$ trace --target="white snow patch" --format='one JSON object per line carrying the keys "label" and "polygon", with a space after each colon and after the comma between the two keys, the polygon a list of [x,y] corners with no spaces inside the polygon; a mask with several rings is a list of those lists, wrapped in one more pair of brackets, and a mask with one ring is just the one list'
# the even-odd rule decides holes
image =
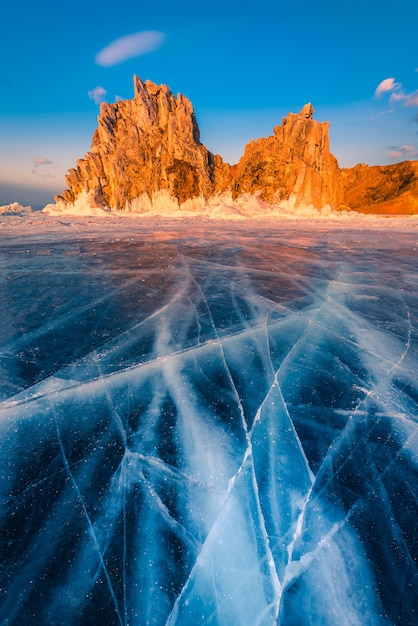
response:
{"label": "white snow patch", "polygon": [[256,228],[268,227],[272,231],[295,227],[331,230],[418,230],[418,215],[406,216],[390,216],[368,215],[350,211],[335,211],[327,205],[318,210],[311,205],[298,205],[295,196],[276,204],[268,204],[258,196],[247,194],[233,199],[230,193],[214,196],[205,205],[201,197],[179,206],[176,200],[170,199],[165,190],[146,203],[144,198],[130,204],[125,211],[94,207],[90,196],[85,193],[80,195],[74,204],[68,205],[62,201],[55,204],[49,204],[41,211],[32,211],[30,206],[24,207],[16,202],[0,207],[0,234],[13,238],[24,236],[30,239],[48,241],[60,236],[102,236],[107,238],[131,236],[140,236],[145,233],[168,231],[173,227],[182,229],[207,228],[228,228],[228,221],[236,232],[247,232],[250,227],[256,236]]}
{"label": "white snow patch", "polygon": [[328,204],[318,209],[312,204],[300,203],[298,196],[293,193],[288,199],[271,204],[261,199],[259,194],[243,194],[233,199],[230,192],[215,195],[207,200],[202,196],[196,197],[179,204],[176,198],[172,197],[168,190],[161,190],[154,193],[151,198],[146,192],[126,204],[125,210],[120,211],[110,207],[100,208],[95,206],[92,192],[81,191],[73,204],[68,204],[63,201],[47,205],[42,212],[52,216],[104,216],[102,217],[129,216],[138,218],[160,218],[164,219],[199,218],[218,220],[264,219],[275,220],[330,220],[338,222],[355,222],[364,223],[368,220],[376,224],[376,220],[385,220],[386,224],[389,219],[411,220],[418,219],[418,216],[401,216],[387,217],[363,214],[353,211],[346,210],[336,211]]}
{"label": "white snow patch", "polygon": [[91,192],[87,192],[83,190],[72,204],[68,204],[63,201],[59,201],[55,204],[49,204],[41,211],[50,215],[58,216],[67,215],[95,216],[108,215],[111,209],[105,209],[93,206],[92,196]]}
{"label": "white snow patch", "polygon": [[21,216],[27,215],[33,212],[31,206],[23,206],[17,202],[13,202],[13,203],[0,206],[0,215]]}

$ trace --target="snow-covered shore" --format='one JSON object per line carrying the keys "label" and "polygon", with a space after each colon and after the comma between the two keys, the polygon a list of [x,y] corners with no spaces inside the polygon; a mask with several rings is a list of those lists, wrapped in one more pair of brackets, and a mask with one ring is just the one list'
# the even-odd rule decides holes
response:
{"label": "snow-covered shore", "polygon": [[213,230],[218,222],[238,232],[256,232],[258,228],[284,229],[289,228],[311,228],[315,230],[418,230],[418,216],[385,216],[367,215],[349,211],[337,212],[326,206],[321,211],[308,207],[293,207],[290,201],[279,206],[271,206],[257,198],[250,197],[246,201],[242,200],[234,205],[221,204],[205,207],[198,212],[177,211],[162,215],[149,213],[142,214],[100,209],[83,206],[77,209],[48,205],[41,211],[33,211],[30,206],[23,206],[17,203],[0,206],[0,237],[32,237],[46,240],[53,236],[102,236],[109,238],[116,236],[131,236],[145,232],[162,231],[173,228]]}

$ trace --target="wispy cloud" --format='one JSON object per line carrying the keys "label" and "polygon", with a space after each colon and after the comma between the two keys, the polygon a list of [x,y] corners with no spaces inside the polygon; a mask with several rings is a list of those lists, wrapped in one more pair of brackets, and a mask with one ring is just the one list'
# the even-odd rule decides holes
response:
{"label": "wispy cloud", "polygon": [[33,168],[31,170],[33,174],[40,178],[56,178],[56,175],[52,173],[44,173],[42,174],[38,171]]}
{"label": "wispy cloud", "polygon": [[418,156],[418,150],[413,146],[407,145],[405,144],[401,146],[391,146],[389,149],[388,154],[393,160],[405,157],[409,159],[414,158]]}
{"label": "wispy cloud", "polygon": [[374,97],[379,98],[384,94],[389,92],[393,92],[396,90],[401,88],[401,83],[396,83],[394,78],[387,78],[380,82],[375,91]]}
{"label": "wispy cloud", "polygon": [[405,92],[401,83],[395,82],[395,78],[386,78],[378,85],[374,93],[374,98],[380,98],[386,94],[390,94],[389,100],[391,104],[400,103],[405,107],[413,107],[418,106],[418,89],[410,93]]}
{"label": "wispy cloud", "polygon": [[165,39],[165,34],[157,31],[143,31],[128,35],[121,38],[116,39],[98,53],[95,58],[96,64],[101,66],[108,67],[119,64],[129,59],[157,50],[163,43]]}
{"label": "wispy cloud", "polygon": [[88,97],[93,100],[96,104],[98,104],[103,101],[106,95],[107,95],[107,91],[102,87],[100,86],[96,86],[95,88],[89,91],[88,92]]}
{"label": "wispy cloud", "polygon": [[418,90],[408,94],[402,92],[396,93],[392,93],[390,97],[390,102],[402,102],[404,107],[409,107],[418,106]]}
{"label": "wispy cloud", "polygon": [[52,161],[51,161],[45,157],[35,157],[33,160],[34,167],[36,168],[40,166],[53,164],[52,163]]}
{"label": "wispy cloud", "polygon": [[47,171],[46,172],[39,170],[40,166],[42,169],[44,166],[53,165],[52,161],[45,157],[34,157],[33,160],[33,166],[31,170],[32,174],[38,177],[45,178],[55,178],[55,174]]}

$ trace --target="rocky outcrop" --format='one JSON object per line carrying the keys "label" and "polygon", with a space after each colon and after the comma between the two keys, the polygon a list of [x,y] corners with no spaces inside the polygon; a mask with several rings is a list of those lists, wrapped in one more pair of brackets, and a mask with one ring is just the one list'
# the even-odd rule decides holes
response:
{"label": "rocky outcrop", "polygon": [[313,120],[314,107],[308,102],[297,114],[289,113],[269,137],[251,140],[238,164],[231,166],[209,151],[200,141],[199,130],[191,102],[180,93],[176,98],[167,87],[134,77],[134,98],[112,104],[102,104],[90,152],[67,175],[68,189],[56,197],[57,207],[85,206],[139,212],[172,213],[180,209],[195,210],[209,204],[219,206],[220,196],[227,199],[226,203],[241,207],[243,199],[253,198],[274,205],[288,201],[290,207],[309,206],[319,209],[327,205],[335,209],[350,209],[371,213],[418,213],[418,162],[406,162],[388,166],[374,166],[360,165],[340,170],[336,159],[329,150],[329,123]]}
{"label": "rocky outcrop", "polygon": [[78,160],[75,169],[70,170],[66,178],[69,188],[56,198],[56,202],[74,203],[80,194],[87,195],[91,206],[140,212],[173,205],[177,207],[184,205],[191,208],[204,205],[217,189],[229,184],[230,166],[222,161],[221,157],[210,152],[200,143],[199,130],[190,100],[180,94],[176,98],[165,85],[158,86],[150,81],[143,82],[136,76],[134,82],[134,98],[112,104],[102,103],[98,120],[98,128],[95,132],[90,152],[84,158]]}
{"label": "rocky outcrop", "polygon": [[282,126],[275,127],[273,136],[251,141],[245,148],[244,154],[236,167],[233,191],[235,196],[245,193],[258,193],[267,202],[279,202],[293,195],[297,205],[304,204],[320,208],[328,204],[334,207],[339,204],[338,165],[336,158],[329,152],[329,122],[319,122],[313,119],[314,108],[309,102],[302,109],[299,114],[290,113],[282,122]]}
{"label": "rocky outcrop", "polygon": [[340,174],[341,200],[345,207],[359,212],[390,215],[401,214],[405,215],[418,213],[418,161],[407,161],[387,166],[369,166],[361,163],[352,168],[342,168]]}
{"label": "rocky outcrop", "polygon": [[296,204],[311,204],[317,208],[327,204],[335,205],[337,201],[336,185],[338,169],[337,161],[329,152],[328,123],[320,123],[313,119],[313,108],[311,104],[305,105],[299,114],[290,113],[274,131],[274,136],[250,142],[246,147],[244,155],[237,165],[232,167],[210,152],[200,143],[199,130],[190,100],[180,94],[175,98],[166,85],[157,86],[150,81],[143,82],[136,76],[134,82],[134,98],[112,104],[102,103],[96,131],[93,138],[91,150],[67,175],[68,189],[56,198],[57,203],[74,204],[80,196],[92,206],[139,212],[160,209],[164,211],[179,208],[193,209],[203,206],[222,193],[232,195],[233,199],[243,194],[255,194],[269,202],[278,202],[292,197]]}

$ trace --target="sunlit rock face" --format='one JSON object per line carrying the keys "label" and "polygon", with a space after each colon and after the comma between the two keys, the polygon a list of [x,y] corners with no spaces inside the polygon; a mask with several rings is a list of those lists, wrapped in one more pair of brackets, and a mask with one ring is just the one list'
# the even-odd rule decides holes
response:
{"label": "sunlit rock face", "polygon": [[74,203],[82,192],[89,195],[89,201],[93,206],[140,212],[158,209],[203,207],[210,195],[228,179],[230,168],[220,157],[209,152],[200,142],[199,130],[192,105],[186,97],[180,94],[176,98],[165,84],[158,86],[150,81],[143,82],[136,76],[134,82],[135,98],[111,104],[102,103],[98,120],[98,128],[94,135],[91,150],[84,159],[78,160],[76,168],[71,170],[67,177],[68,189],[55,199],[59,202]]}
{"label": "sunlit rock face", "polygon": [[330,151],[329,136],[329,123],[313,120],[314,108],[309,102],[297,113],[289,113],[269,137],[253,140],[245,147],[244,154],[236,165],[231,166],[201,144],[199,130],[192,105],[184,95],[174,96],[166,85],[159,85],[134,77],[134,99],[102,104],[90,152],[71,169],[66,178],[68,187],[56,200],[58,208],[64,211],[70,207],[75,212],[89,208],[108,208],[139,213],[150,212],[166,215],[181,211],[197,211],[206,205],[217,206],[222,203],[241,207],[243,198],[255,197],[274,206],[288,202],[296,209],[300,207],[347,209],[372,213],[410,214],[418,212],[418,162],[410,161],[390,166],[369,166],[361,164],[353,168],[339,169],[337,160]]}
{"label": "sunlit rock face", "polygon": [[341,173],[341,186],[342,192],[341,199],[344,204],[352,209],[362,211],[366,213],[385,214],[418,214],[418,161],[405,161],[394,165],[372,166],[359,164],[352,168],[342,168]]}
{"label": "sunlit rock face", "polygon": [[265,200],[272,202],[279,202],[293,195],[297,206],[302,204],[311,205],[318,209],[326,205],[337,208],[339,204],[339,172],[337,159],[329,152],[329,122],[319,122],[313,119],[314,108],[308,102],[298,114],[290,113],[282,122],[282,126],[275,127],[273,136],[250,142],[245,148],[244,154],[237,166],[234,181],[234,194],[257,193]]}
{"label": "sunlit rock face", "polygon": [[198,127],[190,101],[179,93],[176,99],[165,84],[158,86],[149,81],[143,82],[135,76],[135,98],[113,104],[102,103],[97,130],[93,138],[91,150],[67,176],[68,189],[56,198],[57,203],[74,205],[81,197],[86,198],[91,206],[139,212],[157,211],[163,214],[176,209],[193,210],[215,201],[221,194],[230,196],[233,200],[242,195],[253,194],[268,202],[278,202],[292,198],[295,206],[303,204],[319,209],[326,205],[338,208],[338,163],[329,150],[328,123],[314,120],[312,104],[305,105],[299,114],[290,113],[274,131],[274,136],[250,142],[238,164],[232,168],[217,155],[213,155],[200,143]]}
{"label": "sunlit rock face", "polygon": [[203,228],[160,222],[127,235],[68,235],[68,224],[62,225],[63,234],[42,239],[9,237],[1,240],[0,415],[0,623],[9,626],[35,625],[276,626],[414,626],[417,622],[418,298],[416,232],[357,231],[308,228],[285,222],[276,230],[269,225],[208,225]]}

